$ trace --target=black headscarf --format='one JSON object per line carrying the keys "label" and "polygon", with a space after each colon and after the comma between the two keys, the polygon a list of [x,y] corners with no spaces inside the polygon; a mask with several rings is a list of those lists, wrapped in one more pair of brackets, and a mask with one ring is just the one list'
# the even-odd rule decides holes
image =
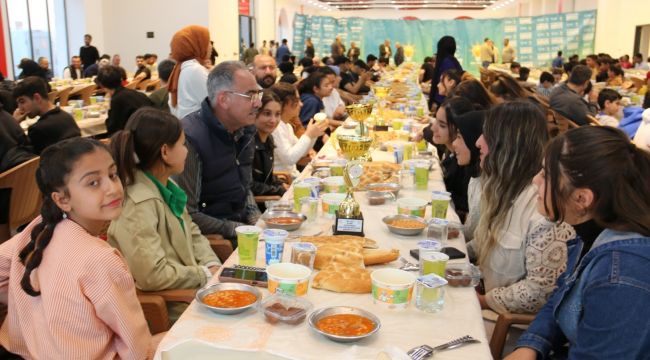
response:
{"label": "black headscarf", "polygon": [[480,151],[476,146],[476,142],[481,135],[485,116],[485,111],[472,111],[456,117],[455,120],[455,124],[471,154],[470,162],[467,166],[469,171],[469,175],[473,177],[478,177],[480,170],[479,168],[480,164]]}

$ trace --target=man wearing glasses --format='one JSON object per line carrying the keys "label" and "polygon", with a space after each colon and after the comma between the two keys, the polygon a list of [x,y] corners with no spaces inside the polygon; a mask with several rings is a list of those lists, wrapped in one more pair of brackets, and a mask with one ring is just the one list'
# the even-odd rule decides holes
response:
{"label": "man wearing glasses", "polygon": [[254,153],[255,118],[260,107],[262,94],[254,76],[248,70],[242,62],[228,61],[219,64],[210,71],[207,82],[208,97],[202,101],[200,110],[191,113],[181,120],[186,135],[188,152],[184,170],[177,180],[187,194],[187,208],[193,220],[199,227],[203,234],[219,234],[233,242],[236,248],[236,227],[242,225],[253,225],[261,215],[250,189],[252,181],[252,164]]}

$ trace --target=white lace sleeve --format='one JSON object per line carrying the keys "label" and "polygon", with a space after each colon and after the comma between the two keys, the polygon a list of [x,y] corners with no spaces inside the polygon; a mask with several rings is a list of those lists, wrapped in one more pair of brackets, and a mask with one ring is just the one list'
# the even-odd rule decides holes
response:
{"label": "white lace sleeve", "polygon": [[567,223],[553,224],[544,219],[540,219],[530,227],[526,237],[525,261],[526,273],[525,277],[509,286],[494,288],[486,294],[487,303],[495,311],[501,313],[505,312],[520,313],[535,313],[545,304],[555,285],[557,278],[566,270],[567,253],[566,242],[575,237],[575,230]]}

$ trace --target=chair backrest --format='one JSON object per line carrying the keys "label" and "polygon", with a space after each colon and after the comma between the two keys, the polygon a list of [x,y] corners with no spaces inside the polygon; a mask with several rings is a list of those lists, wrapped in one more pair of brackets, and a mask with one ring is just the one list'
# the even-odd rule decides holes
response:
{"label": "chair backrest", "polygon": [[49,91],[48,96],[49,100],[51,103],[55,103],[56,98],[57,99],[59,92],[56,90],[54,90],[50,92]]}
{"label": "chair backrest", "polygon": [[645,85],[645,82],[641,79],[634,77],[628,77],[630,78],[626,78],[626,80],[630,80],[634,84],[634,88],[635,88],[637,92]]}
{"label": "chair backrest", "polygon": [[94,92],[97,88],[97,85],[93,84],[89,85],[78,91],[78,93],[83,101],[84,105],[90,105],[90,98]]}
{"label": "chair backrest", "polygon": [[60,93],[58,95],[59,101],[59,105],[62,106],[67,106],[70,94],[73,88],[74,87],[68,87],[58,92]]}
{"label": "chair backrest", "polygon": [[139,90],[141,90],[146,91],[146,90],[152,82],[152,80],[150,79],[144,79],[137,84],[136,88]]}
{"label": "chair backrest", "polygon": [[602,125],[595,117],[591,115],[587,115],[587,119],[589,123],[590,124],[596,126],[602,126]]}
{"label": "chair backrest", "polygon": [[138,78],[134,78],[132,81],[125,86],[124,87],[129,89],[136,90],[138,85],[139,84],[141,80]]}
{"label": "chair backrest", "polygon": [[[0,174],[0,189],[11,189],[10,197],[8,221],[10,236],[14,234],[17,228],[28,223],[36,217],[39,213],[42,200],[41,195],[36,182],[36,178],[35,174],[41,158],[36,157],[21,164]],[[0,238],[5,236],[7,234],[0,234]]]}

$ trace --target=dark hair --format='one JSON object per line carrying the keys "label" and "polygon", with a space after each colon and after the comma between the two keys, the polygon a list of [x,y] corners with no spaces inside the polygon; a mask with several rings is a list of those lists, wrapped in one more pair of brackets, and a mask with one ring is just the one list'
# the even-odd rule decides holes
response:
{"label": "dark hair", "polygon": [[613,102],[617,100],[620,100],[622,97],[618,92],[612,89],[605,88],[599,92],[597,101],[600,109],[604,109],[605,103],[607,101]]}
{"label": "dark hair", "polygon": [[163,81],[167,82],[172,72],[175,65],[176,65],[176,61],[172,59],[165,59],[159,63],[157,67],[159,76],[159,78]]}
{"label": "dark hair", "polygon": [[624,76],[624,72],[621,67],[620,65],[612,65],[609,70],[614,73],[615,76]]}
{"label": "dark hair", "polygon": [[31,240],[19,253],[20,262],[26,267],[20,283],[23,290],[29,295],[35,297],[40,295],[40,291],[36,291],[31,284],[30,278],[32,271],[40,265],[45,250],[52,238],[55,229],[58,223],[63,220],[64,212],[57,206],[52,198],[52,193],[62,191],[67,193],[66,184],[69,176],[78,160],[84,155],[92,153],[100,149],[110,152],[105,145],[94,139],[78,137],[64,140],[47,147],[41,154],[39,166],[36,172],[36,181],[42,197],[42,204],[40,212],[43,221],[33,227],[30,236]]}
{"label": "dark hair", "polygon": [[334,59],[334,65],[338,65],[350,62],[350,59],[342,55],[340,55]]}
{"label": "dark hair", "polygon": [[586,58],[592,59],[595,63],[598,59],[598,56],[594,54],[589,54],[591,55],[587,55]]}
{"label": "dark hair", "polygon": [[465,114],[474,110],[474,106],[468,99],[461,97],[455,96],[453,97],[447,97],[440,107],[444,108],[447,120],[447,124],[449,131],[449,136],[451,142],[456,137],[456,123],[455,119],[461,115]]}
{"label": "dark hair", "polygon": [[496,76],[496,81],[491,85],[490,90],[492,94],[505,100],[513,100],[519,98],[526,98],[531,94],[521,86],[514,78],[507,74],[503,73],[498,73]]}
{"label": "dark hair", "polygon": [[280,100],[282,105],[293,104],[300,99],[296,96],[296,88],[294,85],[287,83],[276,83],[270,88]]}
{"label": "dark hair", "polygon": [[527,81],[530,73],[530,69],[527,67],[521,67],[519,75],[519,80],[522,81]]}
{"label": "dark hair", "polygon": [[643,55],[641,53],[637,53],[632,56],[638,58],[643,59]]}
{"label": "dark hair", "polygon": [[101,61],[101,59],[105,59],[110,60],[111,58],[110,59],[110,55],[106,54],[103,54],[100,58]]}
{"label": "dark hair", "polygon": [[304,69],[305,68],[312,66],[313,66],[313,59],[308,57],[304,57],[299,61],[299,65],[302,65]]}
{"label": "dark hair", "polygon": [[[577,64],[572,62],[568,62],[563,64],[563,70],[570,76],[571,73],[574,67],[578,65]],[[587,65],[585,64],[579,64],[585,66]]]}
{"label": "dark hair", "polygon": [[553,75],[550,73],[545,71],[541,73],[539,80],[540,84],[544,83],[545,82],[555,83],[555,79]]}
{"label": "dark hair", "polygon": [[136,61],[138,59],[145,59],[145,56],[141,55],[137,55],[136,57]]}
{"label": "dark hair", "polygon": [[428,56],[424,58],[423,63],[427,63],[432,61],[432,57]]}
{"label": "dark hair", "polygon": [[288,42],[286,38],[284,39],[282,39],[282,43],[284,44],[288,44],[286,43]]}
{"label": "dark hair", "polygon": [[13,90],[13,97],[16,99],[21,96],[25,96],[31,99],[33,98],[35,94],[39,94],[42,99],[49,100],[48,95],[47,84],[43,78],[36,76],[30,76],[17,83]]}
{"label": "dark hair", "polygon": [[281,62],[288,62],[290,60],[290,56],[287,54],[285,55],[283,55],[282,59],[281,57]]}
{"label": "dark hair", "polygon": [[596,61],[598,65],[610,65],[613,63],[611,57],[607,56],[600,56]]}
{"label": "dark hair", "polygon": [[466,98],[473,104],[475,108],[486,110],[495,104],[495,99],[487,90],[481,82],[475,79],[470,79],[461,82],[454,88],[448,96],[458,96]]}
{"label": "dark hair", "polygon": [[301,82],[299,86],[299,90],[300,94],[307,93],[313,94],[313,88],[316,87],[320,88],[322,81],[326,80],[326,75],[318,71],[314,71],[305,79]]}
{"label": "dark hair", "polygon": [[376,55],[370,54],[366,57],[366,62],[368,63],[372,61],[376,61],[377,59]]}
{"label": "dark hair", "polygon": [[389,59],[384,57],[382,57],[378,59],[378,63],[388,65],[389,61]]}
{"label": "dark hair", "polygon": [[589,67],[582,65],[578,65],[572,68],[568,81],[568,82],[579,86],[583,85],[590,80],[592,75],[592,71]]}
{"label": "dark hair", "polygon": [[517,62],[512,62],[510,66],[511,71],[512,70],[516,68],[521,68],[521,65]]}
{"label": "dark hair", "polygon": [[18,77],[19,79],[23,79],[32,76],[36,76],[45,79],[45,70],[36,62],[30,59],[22,59],[18,67],[22,70]]}
{"label": "dark hair", "polygon": [[324,66],[316,68],[316,71],[322,73],[326,75],[335,75],[336,77],[336,73],[331,67],[327,66]]}
{"label": "dark hair", "polygon": [[545,164],[544,168],[547,182],[545,197],[550,196],[553,220],[557,221],[565,219],[565,209],[561,204],[567,200],[572,190],[578,188],[587,188],[594,193],[594,201],[591,207],[594,219],[599,226],[620,231],[636,232],[650,237],[650,197],[638,195],[645,194],[650,187],[650,153],[643,151],[631,143],[627,135],[620,130],[609,126],[586,126],[570,130],[552,140],[546,149]]}
{"label": "dark hair", "polygon": [[562,51],[558,51],[557,54],[557,55],[561,57],[563,53]]}
{"label": "dark hair", "polygon": [[282,61],[278,67],[282,74],[286,74],[293,73],[294,69],[294,64],[288,61]]}
{"label": "dark hair", "polygon": [[95,78],[95,82],[102,87],[109,89],[116,89],[122,86],[122,75],[118,66],[108,65],[107,66],[101,67],[98,71],[97,77]]}
{"label": "dark hair", "polygon": [[456,69],[448,69],[442,73],[440,78],[441,82],[444,78],[446,78],[450,80],[454,80],[457,86],[461,81],[462,79],[463,72],[461,72]]}
{"label": "dark hair", "polygon": [[364,62],[361,60],[359,59],[354,62],[354,65],[364,70],[368,71],[369,69],[368,65]]}
{"label": "dark hair", "polygon": [[553,68],[551,72],[552,74],[556,74],[560,75],[564,74],[564,70],[559,68]]}
{"label": "dark hair", "polygon": [[436,95],[438,95],[437,85],[441,78],[442,70],[441,68],[446,59],[453,64],[453,68],[462,69],[462,67],[455,57],[456,47],[456,40],[451,36],[444,36],[438,41],[437,45],[436,60],[432,77],[430,99],[428,104],[430,108],[434,102]]}
{"label": "dark hair", "polygon": [[149,53],[145,53],[143,57],[145,60],[153,57],[153,55]]}
{"label": "dark hair", "polygon": [[119,176],[125,186],[131,185],[134,181],[136,169],[149,170],[161,159],[161,149],[163,145],[174,146],[182,134],[182,127],[180,121],[171,114],[155,108],[146,107],[139,109],[131,115],[125,126],[124,130],[119,131],[111,137],[111,149],[117,165]]}
{"label": "dark hair", "polygon": [[262,110],[268,103],[272,102],[276,102],[282,106],[282,101],[279,97],[273,90],[269,89],[264,89],[263,91],[263,95],[261,101],[261,105],[258,112],[257,116],[259,116],[260,115]]}
{"label": "dark hair", "polygon": [[[327,65],[332,65],[328,63],[331,61],[333,62],[334,61],[330,58],[332,57],[325,56],[321,58],[321,60],[322,64]],[[312,64],[313,66],[313,62],[312,60]]]}

